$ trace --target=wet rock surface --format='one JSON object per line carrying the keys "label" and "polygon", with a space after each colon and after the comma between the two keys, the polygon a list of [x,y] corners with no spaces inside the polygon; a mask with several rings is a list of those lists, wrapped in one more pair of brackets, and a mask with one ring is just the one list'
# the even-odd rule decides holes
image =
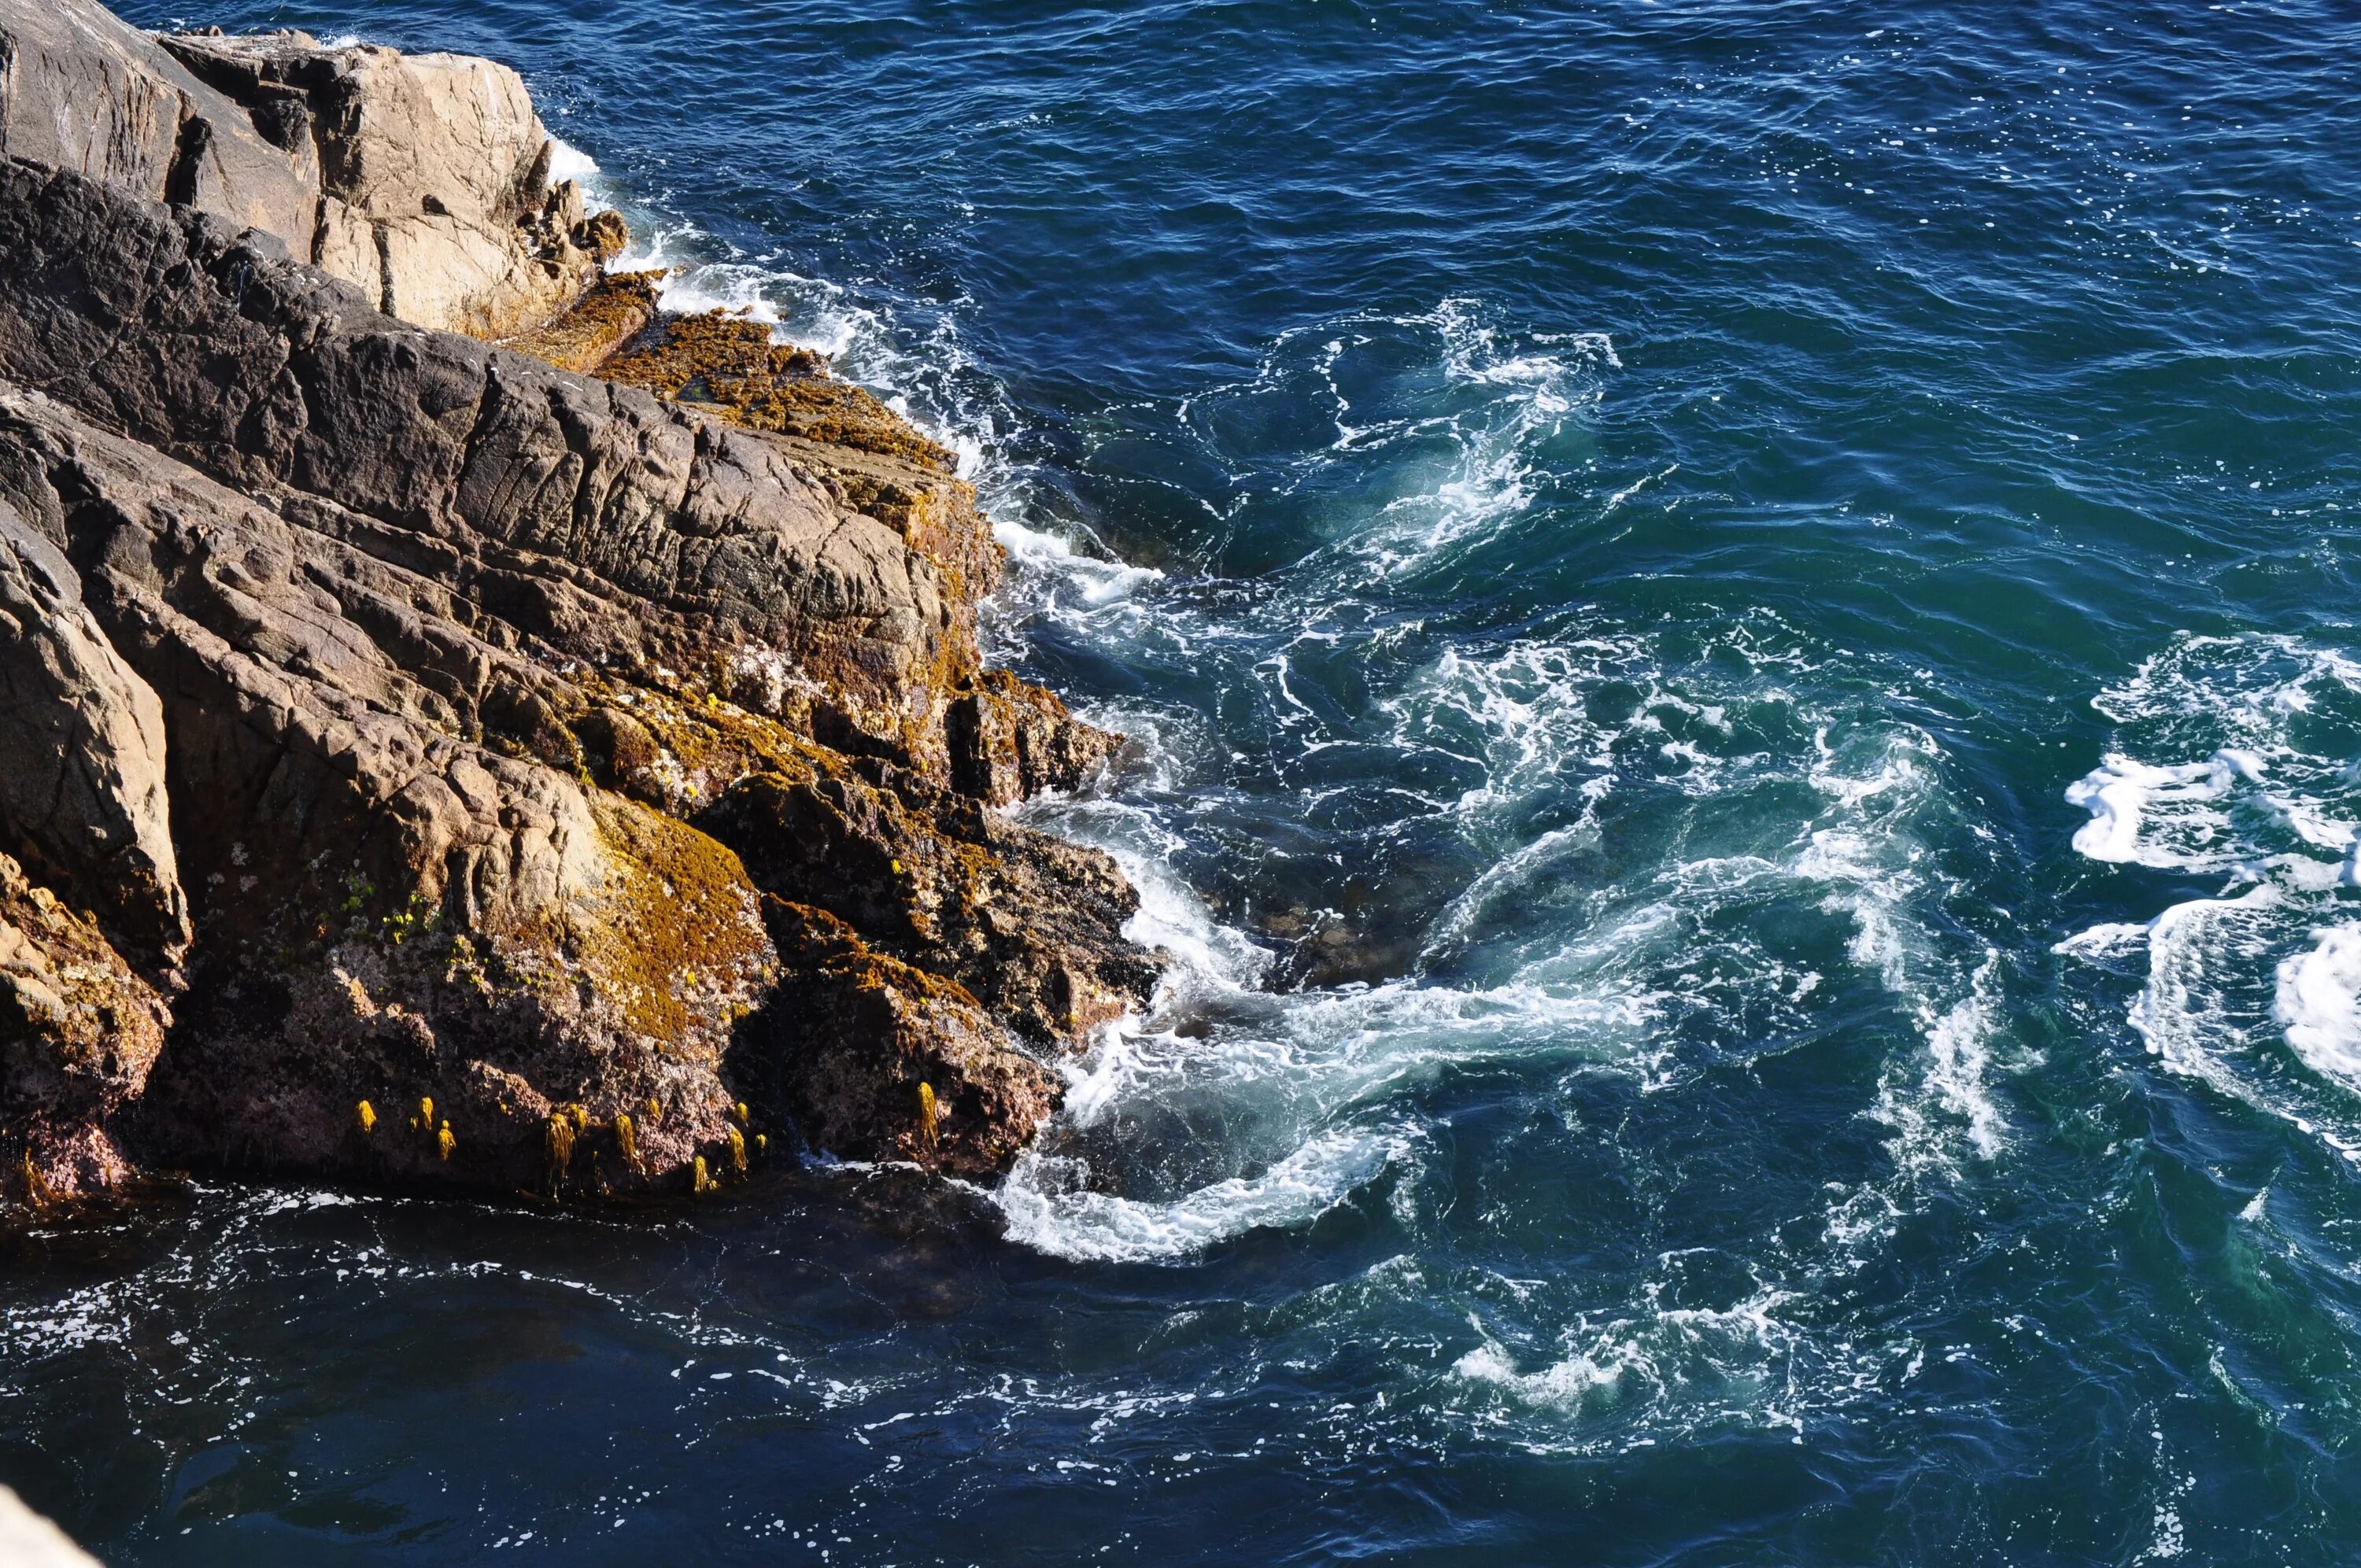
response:
{"label": "wet rock surface", "polygon": [[[246,212],[194,200],[167,155],[129,134],[29,141],[21,87],[0,112],[11,142],[48,156],[0,158],[0,1194],[36,1206],[107,1188],[144,1163],[567,1197],[703,1193],[796,1147],[984,1176],[1005,1166],[1059,1102],[1053,1058],[1148,996],[1159,965],[1121,936],[1137,901],[1110,859],[1017,826],[993,809],[1039,791],[1089,788],[1116,751],[1049,694],[980,665],[972,620],[1002,555],[947,455],[866,394],[724,321],[658,319],[652,288],[602,291],[622,313],[527,341],[541,358],[392,318],[429,294],[313,267]],[[300,36],[153,39],[92,24],[102,49],[50,39],[42,81],[101,83],[126,108],[170,102],[224,119],[210,146],[273,148],[363,221],[399,228],[413,198],[450,225],[575,246],[572,197],[548,207],[546,138],[513,76],[480,61],[323,49]],[[620,241],[585,225],[591,271]],[[621,385],[552,364],[631,366]],[[22,58],[38,27],[0,4]]]}

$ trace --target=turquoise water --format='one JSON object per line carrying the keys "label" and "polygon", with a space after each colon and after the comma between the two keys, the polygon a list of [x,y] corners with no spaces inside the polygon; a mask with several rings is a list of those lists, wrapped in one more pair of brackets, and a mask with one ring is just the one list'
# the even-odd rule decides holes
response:
{"label": "turquoise water", "polygon": [[2333,7],[1230,3],[1226,4],[250,5],[187,18],[484,51],[514,61],[687,303],[752,304],[959,444],[1017,561],[990,630],[998,655],[1145,742],[1148,763],[1113,796],[1026,809],[1124,858],[1178,967],[1159,1006],[1078,1067],[1066,1113],[997,1191],[840,1167],[799,1172],[755,1198],[653,1222],[225,1188],[0,1245],[0,1475],[120,1563],[793,1562],[2324,1563],[2361,1559],[2361,154],[2353,17]]}

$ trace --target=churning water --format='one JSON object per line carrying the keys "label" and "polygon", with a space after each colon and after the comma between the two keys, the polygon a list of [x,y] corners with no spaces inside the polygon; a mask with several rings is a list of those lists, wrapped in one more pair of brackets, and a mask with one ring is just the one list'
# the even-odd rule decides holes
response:
{"label": "churning water", "polygon": [[965,1562],[2345,1563],[2361,1554],[2361,197],[2355,21],[2319,5],[1830,5],[1191,0],[1070,9],[1027,0],[237,4],[188,19],[489,52],[515,62],[684,304],[753,306],[955,444],[1015,555],[989,630],[995,653],[1142,742],[1146,764],[1110,796],[1028,806],[1030,818],[1115,853],[1144,894],[1137,934],[1177,959],[1160,1002],[1075,1065],[1065,1113],[996,1190],[846,1167],[796,1171],[753,1198],[653,1222],[230,1188],[8,1242],[0,1284],[0,1475],[126,1563]]}

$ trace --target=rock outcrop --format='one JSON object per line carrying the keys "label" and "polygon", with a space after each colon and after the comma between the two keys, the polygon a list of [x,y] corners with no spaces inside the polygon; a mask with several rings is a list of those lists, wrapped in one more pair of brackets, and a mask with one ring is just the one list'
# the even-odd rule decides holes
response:
{"label": "rock outcrop", "polygon": [[[1054,1058],[1148,995],[1158,964],[1120,935],[1136,900],[1109,859],[1018,827],[991,807],[1096,777],[1115,747],[1044,692],[980,665],[972,620],[1002,557],[947,455],[864,393],[721,321],[643,321],[628,332],[547,330],[600,363],[634,334],[632,386],[394,318],[394,308],[494,331],[481,274],[419,264],[455,290],[404,283],[393,232],[556,247],[573,209],[548,205],[546,138],[512,74],[480,61],[323,49],[299,37],[147,40],[102,14],[0,2],[19,63],[0,116],[18,155],[0,159],[0,1191],[38,1203],[108,1187],[141,1161],[568,1196],[701,1191],[742,1174],[774,1144],[983,1175],[1004,1166],[1058,1103]],[[319,190],[310,256],[334,224],[372,225],[381,269],[357,287],[258,227],[235,181],[191,183],[188,124],[204,150],[274,148]],[[23,82],[81,83],[93,101],[35,138]],[[705,367],[673,385],[655,368],[694,350]],[[140,127],[177,115],[174,155]]]}
{"label": "rock outcrop", "polygon": [[235,38],[214,33],[148,37],[89,0],[13,1],[0,10],[0,153],[84,175],[150,199],[181,203],[278,236],[294,258],[359,287],[372,304],[414,324],[497,338],[533,331],[566,309],[598,278],[601,264],[622,247],[612,221],[591,223],[576,183],[550,181],[555,148],[516,72],[489,60],[446,54],[408,55],[376,46],[328,48],[299,31]]}
{"label": "rock outcrop", "polygon": [[16,861],[0,854],[0,1114],[12,1143],[10,1168],[25,1200],[38,1203],[91,1194],[118,1185],[131,1171],[114,1132],[123,1110],[144,1090],[172,1019],[161,996],[129,967],[89,918],[72,911],[48,889],[29,883]]}
{"label": "rock outcrop", "polygon": [[78,575],[56,545],[0,502],[0,830],[21,855],[83,908],[94,910],[120,943],[154,970],[169,970],[179,961],[191,936],[169,823],[163,715],[158,696],[111,647],[81,597]]}
{"label": "rock outcrop", "polygon": [[307,247],[282,230],[298,257],[358,287],[386,313],[422,325],[497,339],[533,331],[572,304],[598,278],[603,262],[623,247],[617,230],[588,222],[583,194],[575,181],[551,182],[554,145],[517,73],[491,60],[444,53],[408,55],[379,46],[324,47],[306,34],[291,31],[242,38],[208,34],[166,35],[159,44],[188,70],[247,111],[258,134],[316,164],[319,204]]}
{"label": "rock outcrop", "polygon": [[0,153],[79,173],[148,198],[193,204],[239,226],[257,226],[296,243],[313,235],[321,192],[318,158],[307,126],[290,126],[271,137],[262,135],[250,113],[197,80],[153,38],[130,27],[92,0],[9,4],[0,15]]}

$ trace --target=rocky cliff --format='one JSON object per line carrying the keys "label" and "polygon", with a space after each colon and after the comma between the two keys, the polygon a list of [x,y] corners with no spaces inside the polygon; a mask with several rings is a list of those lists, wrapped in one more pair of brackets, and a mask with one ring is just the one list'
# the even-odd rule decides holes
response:
{"label": "rocky cliff", "polygon": [[1057,1055],[1148,996],[1158,964],[1120,935],[1135,899],[1111,861],[1015,825],[994,807],[1096,778],[1115,748],[1047,693],[981,666],[972,627],[1002,557],[948,456],[872,399],[743,322],[662,319],[645,280],[617,280],[576,303],[621,237],[549,178],[550,145],[514,73],[485,61],[320,46],[302,36],[147,38],[93,6],[0,0],[0,1191],[37,1205],[109,1187],[144,1165],[263,1169],[561,1196],[704,1191],[794,1148],[986,1174],[1003,1166],[1058,1103]]}

